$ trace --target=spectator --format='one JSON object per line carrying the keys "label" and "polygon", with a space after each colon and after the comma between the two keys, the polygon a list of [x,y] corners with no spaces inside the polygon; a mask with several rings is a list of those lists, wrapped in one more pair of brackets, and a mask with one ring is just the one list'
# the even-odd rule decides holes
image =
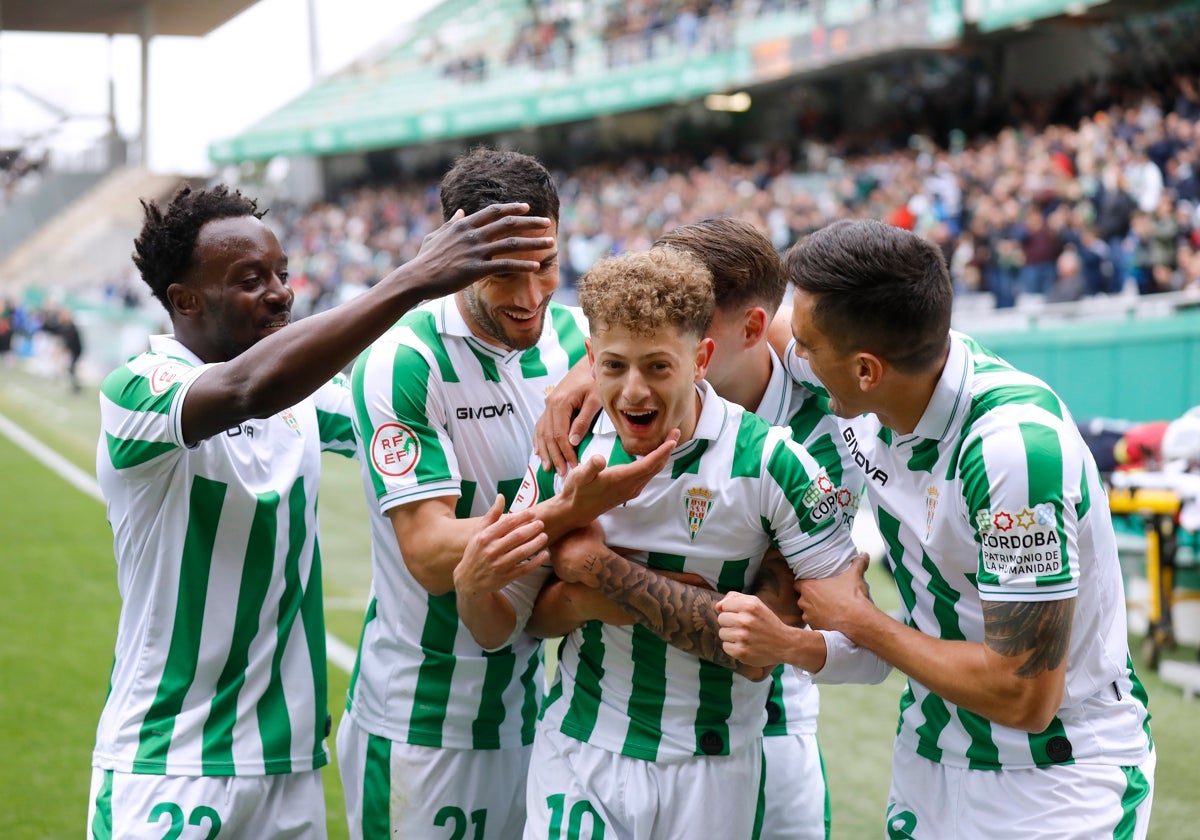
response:
{"label": "spectator", "polygon": [[1082,261],[1074,248],[1069,246],[1060,253],[1055,264],[1056,276],[1046,295],[1046,303],[1053,303],[1081,300],[1086,290],[1086,286],[1082,271]]}
{"label": "spectator", "polygon": [[10,300],[6,298],[0,301],[0,364],[10,364],[10,353],[12,349],[15,330],[14,320],[16,305]]}
{"label": "spectator", "polygon": [[1055,263],[1062,249],[1062,245],[1056,232],[1047,224],[1045,216],[1040,208],[1034,207],[1027,212],[1024,228],[1020,235],[1022,262],[1020,274],[1021,290],[1026,293],[1046,294],[1055,281]]}
{"label": "spectator", "polygon": [[1114,163],[1107,166],[1102,176],[1102,186],[1093,199],[1096,219],[1095,228],[1097,236],[1107,244],[1113,264],[1112,281],[1115,291],[1119,291],[1123,286],[1127,277],[1127,264],[1125,258],[1124,241],[1130,235],[1132,215],[1137,208],[1137,203],[1126,189],[1124,175],[1118,166]]}
{"label": "spectator", "polygon": [[68,355],[67,376],[72,393],[78,394],[81,390],[78,374],[78,364],[83,352],[83,345],[81,335],[70,310],[64,308],[60,313],[54,331],[61,340]]}
{"label": "spectator", "polygon": [[1180,228],[1175,216],[1175,207],[1169,195],[1165,194],[1160,199],[1158,206],[1151,217],[1149,237],[1149,257],[1153,287],[1152,291],[1159,292],[1171,291],[1176,287],[1175,274],[1177,263],[1178,240]]}

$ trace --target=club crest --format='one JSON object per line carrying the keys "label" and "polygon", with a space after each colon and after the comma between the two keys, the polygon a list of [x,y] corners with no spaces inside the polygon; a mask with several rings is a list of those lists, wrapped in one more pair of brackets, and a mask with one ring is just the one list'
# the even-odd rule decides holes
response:
{"label": "club crest", "polygon": [[930,538],[932,533],[932,527],[936,511],[940,496],[938,489],[933,486],[927,488],[926,503],[926,533],[925,538],[927,542]]}
{"label": "club crest", "polygon": [[684,500],[689,537],[693,543],[713,504],[713,492],[701,487],[692,487],[685,492]]}
{"label": "club crest", "polygon": [[291,408],[282,410],[279,415],[287,425],[291,429],[295,432],[298,437],[303,437],[297,418]]}

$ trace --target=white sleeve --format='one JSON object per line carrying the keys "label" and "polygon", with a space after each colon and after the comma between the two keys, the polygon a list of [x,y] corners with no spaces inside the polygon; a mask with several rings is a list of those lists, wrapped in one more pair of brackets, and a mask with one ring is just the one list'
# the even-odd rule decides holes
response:
{"label": "white sleeve", "polygon": [[820,671],[811,674],[813,682],[819,684],[879,684],[892,672],[892,666],[877,655],[866,649],[861,648],[840,632],[820,630],[821,635],[825,638],[827,653],[825,665]]}
{"label": "white sleeve", "polygon": [[537,597],[551,573],[552,568],[547,562],[539,569],[517,579],[503,588],[499,593],[510,602],[516,615],[516,619],[513,631],[501,647],[514,643],[525,630]]}

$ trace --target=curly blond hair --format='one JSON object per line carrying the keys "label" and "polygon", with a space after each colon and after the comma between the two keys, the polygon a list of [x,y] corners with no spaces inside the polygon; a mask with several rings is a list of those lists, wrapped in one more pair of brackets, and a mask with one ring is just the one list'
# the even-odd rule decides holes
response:
{"label": "curly blond hair", "polygon": [[702,262],[692,255],[673,247],[656,247],[647,252],[627,254],[600,260],[580,279],[578,290],[579,302],[593,331],[622,327],[639,336],[653,335],[668,325],[683,333],[702,337],[710,326],[715,306],[712,275]]}

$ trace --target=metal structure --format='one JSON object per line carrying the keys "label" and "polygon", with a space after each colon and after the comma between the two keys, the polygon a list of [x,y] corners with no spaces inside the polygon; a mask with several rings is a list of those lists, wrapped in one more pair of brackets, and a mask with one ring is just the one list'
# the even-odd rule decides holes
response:
{"label": "metal structure", "polygon": [[141,69],[139,145],[143,155],[148,147],[149,49],[152,39],[158,35],[203,37],[256,3],[257,0],[136,0],[60,0],[50,3],[43,0],[0,0],[0,33],[7,31],[110,35],[137,35],[140,40]]}

